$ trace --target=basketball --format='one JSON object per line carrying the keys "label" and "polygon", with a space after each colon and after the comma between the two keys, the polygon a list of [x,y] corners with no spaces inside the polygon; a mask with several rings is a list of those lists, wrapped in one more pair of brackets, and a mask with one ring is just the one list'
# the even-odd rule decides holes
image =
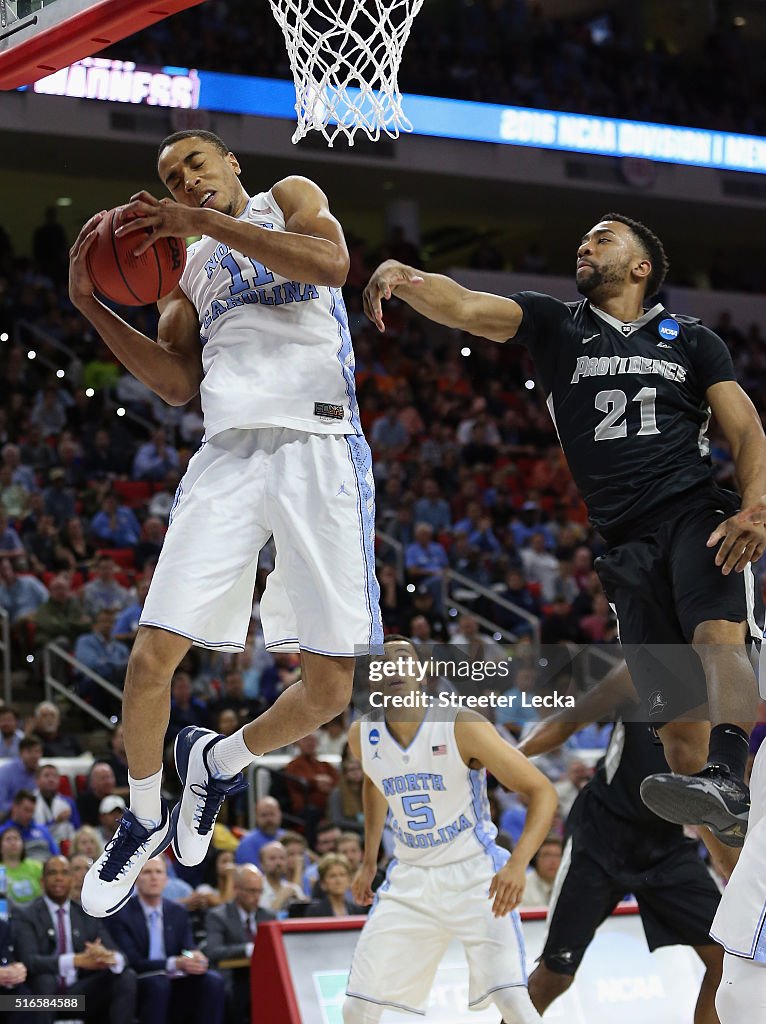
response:
{"label": "basketball", "polygon": [[133,251],[137,246],[142,233],[137,232],[117,237],[114,232],[120,224],[115,220],[120,208],[109,210],[96,228],[96,237],[86,255],[87,268],[96,288],[104,297],[122,305],[138,306],[154,303],[170,293],[179,281],[186,262],[186,247],[183,238],[161,237],[141,256],[136,257]]}

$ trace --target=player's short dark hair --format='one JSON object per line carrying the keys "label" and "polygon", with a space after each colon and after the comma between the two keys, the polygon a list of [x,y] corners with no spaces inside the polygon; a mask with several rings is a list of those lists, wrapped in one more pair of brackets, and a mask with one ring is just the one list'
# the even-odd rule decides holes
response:
{"label": "player's short dark hair", "polygon": [[600,217],[600,222],[607,221],[616,221],[627,226],[641,245],[650,261],[652,270],[647,280],[646,297],[655,296],[662,286],[669,270],[669,262],[663,245],[659,238],[644,224],[619,213],[612,212]]}
{"label": "player's short dark hair", "polygon": [[416,658],[419,662],[420,661],[417,645],[413,642],[412,638],[403,634],[389,634],[384,637],[383,642],[384,647],[387,643],[400,642],[404,642],[412,647]]}
{"label": "player's short dark hair", "polygon": [[212,132],[200,129],[198,130],[184,130],[176,132],[166,137],[159,145],[157,154],[158,160],[165,148],[175,144],[176,142],[191,138],[198,138],[212,145],[220,154],[225,156],[230,150],[223,140],[219,136]]}
{"label": "player's short dark hair", "polygon": [[16,709],[10,705],[4,704],[0,706],[0,716],[7,714],[11,714],[18,719],[18,713]]}
{"label": "player's short dark hair", "polygon": [[39,747],[42,748],[43,744],[42,740],[36,736],[24,736],[19,743],[19,751],[27,750]]}

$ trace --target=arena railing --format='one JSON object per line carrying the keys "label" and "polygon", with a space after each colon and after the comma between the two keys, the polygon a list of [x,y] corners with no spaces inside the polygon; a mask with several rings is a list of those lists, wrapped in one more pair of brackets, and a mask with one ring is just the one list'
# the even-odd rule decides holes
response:
{"label": "arena railing", "polygon": [[116,721],[95,708],[72,689],[68,672],[65,679],[60,679],[54,671],[54,665],[57,659],[65,663],[71,668],[85,676],[110,695],[121,705],[123,695],[121,690],[77,659],[56,641],[46,644],[43,650],[43,665],[46,700],[53,700],[54,694],[74,705],[98,722],[102,727],[111,731],[115,729]]}
{"label": "arena railing", "polygon": [[[24,321],[17,321],[14,327],[13,336],[13,343],[23,347],[26,339],[32,338],[31,344],[37,343],[49,346],[62,355],[61,362],[54,361],[36,349],[29,348],[27,352],[34,351],[37,359],[53,371],[62,372],[66,375],[66,368],[62,363],[66,362],[70,365],[81,362],[79,356],[69,347],[38,326]],[[110,387],[104,387],[104,392],[109,406],[114,409],[123,408],[125,416],[149,432],[153,431],[157,425],[154,421],[147,419],[128,407],[113,396]]]}
{"label": "arena railing", "polygon": [[[501,596],[495,591],[452,569],[445,569],[442,579],[444,607],[453,607],[459,612],[473,616],[481,625],[504,638],[510,643],[517,642],[518,636],[511,631],[505,629],[486,617],[476,612],[472,607],[468,606],[456,599],[456,592],[462,591],[463,602],[468,595],[484,598],[496,606],[512,613],[529,624],[532,641],[535,649],[539,651],[541,619],[530,612]],[[458,588],[452,588],[453,583],[458,584]]]}
{"label": "arena railing", "polygon": [[6,609],[0,607],[0,651],[2,651],[2,666],[4,701],[9,705],[13,704],[12,697],[11,645],[10,630],[10,618]]}
{"label": "arena railing", "polygon": [[[529,624],[533,643],[539,649],[540,637],[540,619],[523,608],[504,598],[490,588],[478,583],[448,567],[442,574],[442,592],[444,609],[454,608],[456,612],[472,615],[488,631],[494,636],[496,634],[507,643],[515,643],[519,638],[513,632],[505,629],[496,622],[486,616],[480,614],[464,603],[466,596],[481,597],[495,606],[509,611]],[[404,545],[384,531],[376,529],[376,540],[393,551],[395,557],[398,582],[405,585]]]}

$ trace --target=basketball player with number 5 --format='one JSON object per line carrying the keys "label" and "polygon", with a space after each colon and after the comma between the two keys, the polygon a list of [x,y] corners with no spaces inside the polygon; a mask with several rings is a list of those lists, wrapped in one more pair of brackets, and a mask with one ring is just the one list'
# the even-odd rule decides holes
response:
{"label": "basketball player with number 5", "polygon": [[[570,468],[593,523],[607,541],[607,552],[594,565],[619,621],[620,639],[646,718],[658,731],[672,772],[650,776],[642,783],[641,796],[652,811],[674,823],[709,826],[717,840],[733,848],[743,844],[749,808],[749,792],[743,780],[749,736],[756,710],[756,683],[745,645],[749,636],[760,639],[762,623],[751,565],[766,551],[766,528],[746,514],[766,491],[766,439],[758,412],[737,382],[731,355],[722,340],[692,317],[671,315],[658,300],[646,310],[644,303],[661,289],[668,265],[662,243],[645,225],[613,212],[586,231],[577,248],[575,284],[584,299],[570,303],[528,290],[506,297],[468,290],[450,279],[389,261],[375,271],[364,294],[366,315],[383,331],[381,300],[396,296],[430,319],[499,342],[513,341],[529,349]],[[731,448],[740,495],[719,487],[715,477],[706,430],[712,413]],[[714,842],[716,855],[727,859],[727,852]],[[729,850],[727,863],[732,867],[737,855]]]}
{"label": "basketball player with number 5", "polygon": [[[85,877],[82,906],[93,916],[111,915],[128,900],[141,866],[171,843],[180,863],[193,866],[204,859],[223,798],[244,785],[243,770],[256,756],[295,741],[343,711],[350,701],[355,654],[383,641],[374,562],[374,491],[370,452],[362,433],[355,394],[353,350],[342,295],[349,259],[343,232],[320,189],[308,179],[292,176],[251,198],[239,182],[240,165],[221,139],[206,131],[185,131],[166,138],[159,148],[157,172],[175,201],[140,193],[124,208],[120,236],[134,234],[137,254],[159,237],[203,236],[191,246],[179,286],[161,301],[157,343],[137,332],[95,298],[85,259],[102,214],[86,223],[70,253],[70,297],[125,368],[171,405],[184,405],[200,391],[206,435],[179,486],[161,556],[151,583],[127,671],[122,707],[131,799],[116,835]],[[160,798],[163,737],[168,723],[171,674],[192,644],[232,653],[243,650],[250,622],[258,553],[273,534],[277,550],[276,565],[262,596],[261,615],[268,650],[301,650],[302,680],[285,690],[269,710],[228,738],[198,727],[181,730],[175,745],[176,765],[185,789],[172,813]]]}
{"label": "basketball player with number 5", "polygon": [[[388,707],[353,722],[348,737],[349,747],[364,769],[365,858],[353,882],[353,898],[360,906],[373,903],[371,885],[377,869],[377,853],[388,816],[395,838],[394,854],[354,953],[343,1011],[344,1024],[377,1024],[386,1007],[423,1014],[438,965],[453,938],[463,942],[470,971],[469,1007],[477,1010],[494,1003],[506,1024],[531,1024],[541,1019],[529,998],[523,937],[517,907],[523,894],[527,866],[550,830],[558,802],[554,787],[546,777],[502,738],[491,723],[474,712],[430,708],[420,705],[416,709]],[[497,831],[491,820],[486,790],[486,769],[506,788],[524,795],[528,810],[525,827],[511,856],[494,842]],[[386,659],[397,666],[397,673],[385,676],[384,698],[409,695],[420,688],[416,672],[417,650],[405,637],[388,637],[384,647]]]}

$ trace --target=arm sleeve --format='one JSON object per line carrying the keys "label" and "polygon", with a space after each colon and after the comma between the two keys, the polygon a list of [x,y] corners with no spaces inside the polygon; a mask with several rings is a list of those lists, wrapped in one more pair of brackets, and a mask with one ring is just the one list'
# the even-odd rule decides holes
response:
{"label": "arm sleeve", "polygon": [[727,381],[736,381],[736,375],[731,355],[724,341],[712,331],[702,325],[698,325],[695,332],[694,344],[692,345],[690,354],[696,376],[703,392],[716,383]]}
{"label": "arm sleeve", "polygon": [[527,348],[535,355],[545,348],[555,348],[557,341],[557,326],[571,316],[569,308],[565,303],[551,296],[531,291],[523,291],[510,296],[521,308],[523,312],[522,322],[514,337],[510,340]]}

